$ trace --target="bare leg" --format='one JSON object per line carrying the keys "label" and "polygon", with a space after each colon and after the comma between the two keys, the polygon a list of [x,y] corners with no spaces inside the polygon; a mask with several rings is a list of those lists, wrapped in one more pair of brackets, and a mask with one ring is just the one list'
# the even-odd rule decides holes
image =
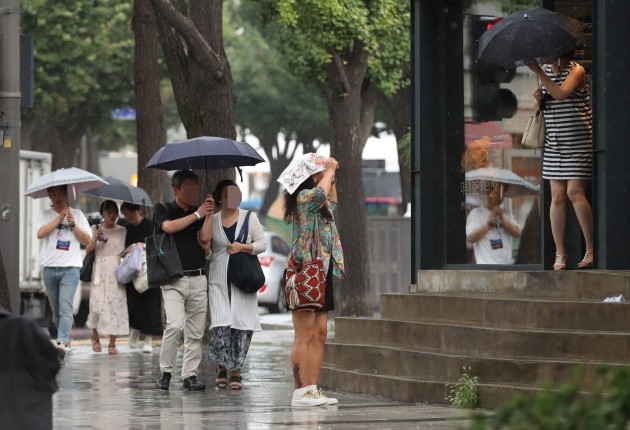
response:
{"label": "bare leg", "polygon": [[310,385],[312,384],[306,379],[309,378],[309,350],[313,341],[315,330],[316,313],[310,312],[293,312],[292,316],[295,333],[294,336],[294,342],[291,354],[291,364],[294,380],[294,386],[297,389]]}
{"label": "bare leg", "polygon": [[550,180],[551,192],[552,199],[550,209],[550,217],[552,233],[556,249],[556,254],[562,256],[566,256],[566,250],[564,244],[564,238],[566,222],[567,181],[559,180]]}
{"label": "bare leg", "polygon": [[591,206],[586,197],[585,193],[587,180],[569,180],[568,183],[567,193],[568,197],[572,203],[582,230],[584,237],[587,251],[593,251],[593,218]]}
{"label": "bare leg", "polygon": [[110,335],[109,343],[108,348],[108,354],[117,354],[118,352],[116,348],[116,336]]}
{"label": "bare leg", "polygon": [[315,323],[313,340],[309,349],[308,362],[308,376],[305,382],[305,385],[317,385],[324,356],[324,347],[327,335],[328,312],[319,312],[315,314]]}

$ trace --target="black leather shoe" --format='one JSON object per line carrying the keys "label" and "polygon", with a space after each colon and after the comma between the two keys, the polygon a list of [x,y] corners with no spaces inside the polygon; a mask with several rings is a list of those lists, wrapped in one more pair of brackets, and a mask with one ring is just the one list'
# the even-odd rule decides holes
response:
{"label": "black leather shoe", "polygon": [[158,380],[156,384],[156,388],[162,390],[169,390],[169,386],[171,378],[171,373],[163,372]]}
{"label": "black leather shoe", "polygon": [[206,385],[203,384],[199,382],[197,376],[193,375],[183,380],[183,387],[188,390],[191,391],[202,391],[206,389]]}

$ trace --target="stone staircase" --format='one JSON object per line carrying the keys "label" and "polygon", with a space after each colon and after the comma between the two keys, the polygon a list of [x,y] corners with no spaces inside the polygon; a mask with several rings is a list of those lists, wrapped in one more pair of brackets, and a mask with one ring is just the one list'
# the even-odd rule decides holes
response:
{"label": "stone staircase", "polygon": [[447,404],[448,384],[454,384],[463,372],[479,377],[479,407],[495,408],[505,404],[517,393],[530,393],[540,389],[548,382],[559,383],[572,381],[575,366],[580,364],[584,373],[581,380],[586,391],[602,379],[598,371],[603,363],[614,369],[630,363],[630,305],[626,303],[603,303],[604,298],[621,294],[630,299],[630,272],[569,271],[565,272],[449,271],[420,271],[418,281],[408,294],[383,294],[380,318],[358,317],[336,317],[334,339],[327,343],[320,385],[333,389],[382,395],[403,401]]}

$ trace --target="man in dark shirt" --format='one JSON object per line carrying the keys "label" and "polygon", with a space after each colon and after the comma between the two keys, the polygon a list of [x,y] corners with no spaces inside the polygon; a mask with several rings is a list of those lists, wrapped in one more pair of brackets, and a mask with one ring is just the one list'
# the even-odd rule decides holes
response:
{"label": "man in dark shirt", "polygon": [[212,233],[212,216],[214,209],[214,201],[210,195],[199,207],[195,206],[199,199],[199,186],[197,174],[190,170],[180,170],[173,175],[172,184],[175,200],[169,203],[156,205],[154,213],[154,221],[159,228],[169,234],[173,233],[184,272],[184,277],[162,287],[166,320],[166,327],[163,334],[160,358],[161,377],[156,384],[157,389],[168,390],[172,373],[175,367],[178,343],[183,334],[184,348],[181,376],[185,390],[202,391],[207,387],[198,381],[197,375],[202,356],[201,343],[204,331],[208,306],[207,299],[207,281],[203,268],[205,264],[205,255],[202,247],[209,243]]}

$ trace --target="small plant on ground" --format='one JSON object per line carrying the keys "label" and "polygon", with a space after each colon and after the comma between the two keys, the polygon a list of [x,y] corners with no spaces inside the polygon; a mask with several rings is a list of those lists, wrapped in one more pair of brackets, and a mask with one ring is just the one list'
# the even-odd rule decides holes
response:
{"label": "small plant on ground", "polygon": [[446,385],[449,390],[449,394],[445,400],[450,401],[453,406],[460,408],[466,408],[471,409],[475,408],[478,402],[478,377],[470,375],[471,368],[469,365],[468,368],[464,367],[463,368],[464,373],[460,376],[457,383],[452,385]]}

